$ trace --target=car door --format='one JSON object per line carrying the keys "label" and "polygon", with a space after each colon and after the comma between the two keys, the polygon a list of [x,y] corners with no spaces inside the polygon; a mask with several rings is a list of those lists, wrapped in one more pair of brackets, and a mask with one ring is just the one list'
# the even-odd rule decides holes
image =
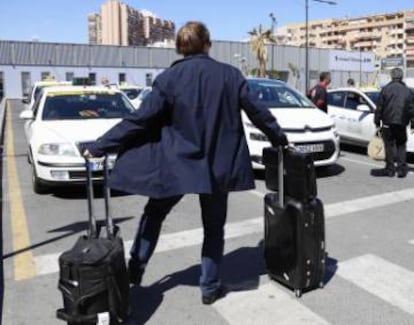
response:
{"label": "car door", "polygon": [[328,114],[335,122],[337,130],[340,136],[343,136],[346,128],[344,110],[346,91],[332,91],[328,93]]}
{"label": "car door", "polygon": [[[368,136],[373,126],[373,109],[364,96],[357,91],[348,91],[345,98],[345,111],[344,109],[346,129],[344,133],[347,138],[350,139],[359,144],[365,143],[369,141],[372,136]],[[371,111],[362,111],[358,110],[358,105],[365,105],[369,107]]]}

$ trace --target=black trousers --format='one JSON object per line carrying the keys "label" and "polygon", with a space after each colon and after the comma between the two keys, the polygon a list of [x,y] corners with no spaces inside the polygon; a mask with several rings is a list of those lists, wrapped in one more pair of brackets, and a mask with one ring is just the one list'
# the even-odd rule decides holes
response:
{"label": "black trousers", "polygon": [[[204,234],[201,256],[201,266],[200,287],[203,295],[208,296],[214,293],[221,286],[220,273],[220,268],[224,247],[224,226],[226,221],[227,211],[228,193],[214,193],[210,194],[200,194],[199,197]],[[161,229],[162,224],[164,220],[173,207],[181,200],[182,195],[158,199],[150,198],[144,210],[131,252],[131,257],[141,264],[142,269],[146,266],[155,249]]]}
{"label": "black trousers", "polygon": [[397,166],[397,169],[406,168],[406,153],[407,131],[406,126],[398,125],[384,125],[382,129],[382,135],[384,143],[385,148],[386,164],[385,168],[389,170],[395,171],[395,161]]}

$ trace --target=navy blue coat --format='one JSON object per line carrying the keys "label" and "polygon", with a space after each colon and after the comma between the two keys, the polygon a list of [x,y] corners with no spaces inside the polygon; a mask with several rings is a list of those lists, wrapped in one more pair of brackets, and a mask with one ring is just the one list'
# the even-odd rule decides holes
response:
{"label": "navy blue coat", "polygon": [[284,134],[268,109],[254,101],[250,95],[246,81],[238,69],[216,61],[205,54],[186,57],[175,62],[155,79],[151,93],[144,100],[139,110],[132,116],[124,119],[87,148],[95,156],[100,156],[117,147],[119,151],[118,158],[111,175],[111,187],[123,191],[158,198],[190,193],[211,193],[215,191],[227,192],[254,189],[254,176],[241,118],[241,107],[246,112],[252,122],[267,135],[275,146],[284,138]]}

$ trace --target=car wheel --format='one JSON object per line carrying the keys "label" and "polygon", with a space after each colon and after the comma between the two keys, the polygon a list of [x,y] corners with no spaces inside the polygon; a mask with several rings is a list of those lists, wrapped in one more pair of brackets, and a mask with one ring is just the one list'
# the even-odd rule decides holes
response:
{"label": "car wheel", "polygon": [[37,194],[44,194],[48,193],[49,189],[45,184],[41,182],[41,181],[37,176],[37,175],[34,162],[33,164],[32,162],[32,183],[33,191]]}

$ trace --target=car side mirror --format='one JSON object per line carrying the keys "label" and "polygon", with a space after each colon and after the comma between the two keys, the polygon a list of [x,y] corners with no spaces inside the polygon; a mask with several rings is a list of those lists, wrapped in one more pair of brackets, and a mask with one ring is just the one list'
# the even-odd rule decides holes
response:
{"label": "car side mirror", "polygon": [[26,97],[22,99],[22,103],[27,104],[29,104],[29,99]]}
{"label": "car side mirror", "polygon": [[371,111],[370,107],[368,105],[364,104],[361,104],[357,106],[357,111],[370,113]]}
{"label": "car side mirror", "polygon": [[30,109],[25,109],[27,110],[23,110],[20,114],[19,117],[21,118],[19,119],[30,120],[34,119],[34,115],[32,110]]}

